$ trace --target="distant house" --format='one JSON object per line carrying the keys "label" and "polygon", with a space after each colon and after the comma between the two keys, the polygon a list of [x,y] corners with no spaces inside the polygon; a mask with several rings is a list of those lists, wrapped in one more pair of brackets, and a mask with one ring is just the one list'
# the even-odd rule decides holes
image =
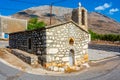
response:
{"label": "distant house", "polygon": [[7,34],[20,31],[26,30],[27,24],[27,20],[17,19],[9,17],[4,16],[0,16],[0,38],[7,38],[10,36]]}
{"label": "distant house", "polygon": [[66,65],[67,66],[78,66],[84,63],[88,60],[88,57],[85,55],[88,55],[88,48],[89,36],[87,22],[87,11],[85,8],[81,7],[80,7],[77,9],[73,10],[72,20],[70,21],[59,24],[58,24],[35,30],[28,31],[24,31],[12,33],[9,36],[9,44],[11,48],[18,49],[31,53],[38,56],[38,62],[45,67],[51,70],[55,70],[56,71],[55,69],[59,70],[60,69],[64,69]]}

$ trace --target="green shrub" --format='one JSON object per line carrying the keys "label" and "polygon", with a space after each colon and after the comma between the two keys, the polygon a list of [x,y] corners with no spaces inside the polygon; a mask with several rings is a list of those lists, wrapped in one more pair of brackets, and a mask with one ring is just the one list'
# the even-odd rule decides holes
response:
{"label": "green shrub", "polygon": [[91,30],[89,30],[89,32],[91,35],[91,40],[100,40],[113,41],[120,41],[120,35],[110,34],[98,34],[94,32]]}
{"label": "green shrub", "polygon": [[39,18],[31,18],[29,21],[27,26],[27,30],[32,30],[42,28],[46,26],[46,25],[43,21],[39,22],[38,19]]}

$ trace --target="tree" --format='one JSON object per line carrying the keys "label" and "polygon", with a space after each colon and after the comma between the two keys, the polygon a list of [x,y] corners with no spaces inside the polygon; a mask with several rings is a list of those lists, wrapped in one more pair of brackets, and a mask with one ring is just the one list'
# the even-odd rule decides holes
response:
{"label": "tree", "polygon": [[39,23],[38,18],[31,18],[28,23],[27,28],[27,30],[32,30],[42,28],[46,26],[46,24],[42,21],[40,21]]}

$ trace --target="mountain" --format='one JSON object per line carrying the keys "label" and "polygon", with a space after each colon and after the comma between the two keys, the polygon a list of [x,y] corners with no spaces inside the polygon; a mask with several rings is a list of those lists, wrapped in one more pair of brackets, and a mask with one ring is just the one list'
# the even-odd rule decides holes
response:
{"label": "mountain", "polygon": [[[25,10],[19,12],[13,15],[12,16],[12,17],[17,18],[24,19],[28,19],[29,21],[29,19],[34,17],[38,17],[40,21],[44,21],[48,26],[50,23],[50,15],[51,17],[50,12],[50,7],[46,5],[45,6],[35,7],[29,8]],[[53,6],[52,13],[52,24],[55,24],[60,23],[66,21],[67,21],[68,17],[69,19],[71,15],[71,13],[73,9],[71,8],[57,7]]]}
{"label": "mountain", "polygon": [[89,25],[88,23],[89,29],[90,29],[97,33],[102,34],[114,33],[115,34],[120,34],[120,23],[119,23],[112,19],[106,16],[96,12],[93,12],[91,13],[88,14],[88,19]]}
{"label": "mountain", "polygon": [[[48,26],[50,22],[50,16],[52,16],[52,24],[55,24],[70,20],[71,19],[72,11],[74,9],[70,8],[60,7],[53,6],[52,9],[52,15],[50,15],[50,7],[46,5],[45,6],[41,6],[29,8],[25,10],[15,13],[17,14],[12,15],[12,17],[17,18],[24,19],[28,19],[29,21],[29,19],[34,17],[38,17],[40,21],[44,21]],[[102,34],[109,34],[111,33],[116,34],[120,34],[120,23],[119,23],[112,19],[106,16],[96,12],[90,12],[92,13],[88,13],[88,28],[97,33]]]}

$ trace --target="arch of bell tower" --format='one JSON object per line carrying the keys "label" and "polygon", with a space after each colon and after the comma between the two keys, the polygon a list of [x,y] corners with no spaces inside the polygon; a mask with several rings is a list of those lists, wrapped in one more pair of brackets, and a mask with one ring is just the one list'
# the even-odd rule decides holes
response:
{"label": "arch of bell tower", "polygon": [[87,11],[83,6],[82,8],[81,3],[79,3],[79,5],[78,9],[74,9],[72,12],[72,17],[71,17],[74,22],[75,22],[81,27],[87,31],[88,31],[88,26],[87,15]]}

